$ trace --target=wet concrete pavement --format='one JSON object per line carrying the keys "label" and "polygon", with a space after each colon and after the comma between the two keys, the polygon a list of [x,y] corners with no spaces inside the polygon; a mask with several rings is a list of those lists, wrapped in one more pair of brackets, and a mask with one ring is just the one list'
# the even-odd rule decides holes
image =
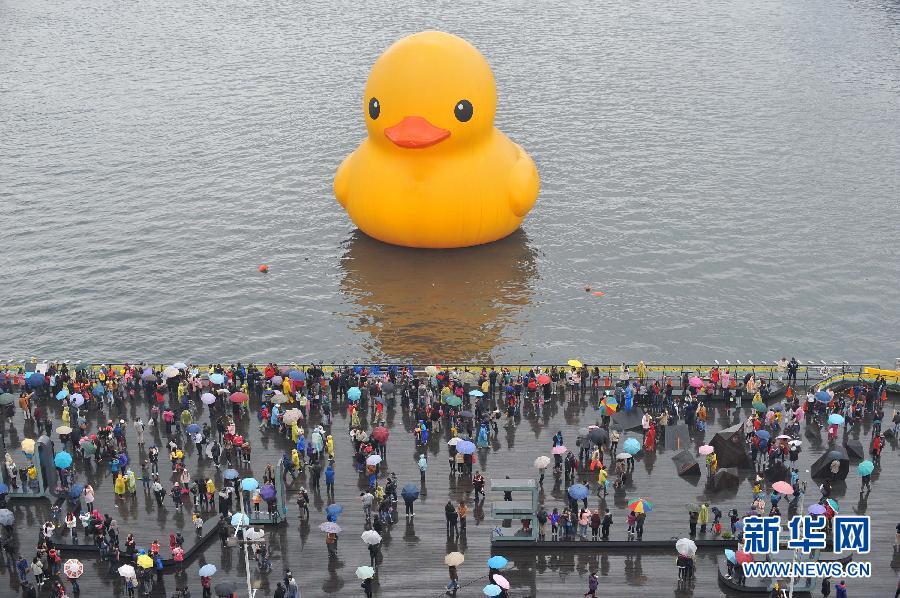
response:
{"label": "wet concrete pavement", "polygon": [[[475,506],[464,538],[447,540],[442,506],[468,496],[470,481],[448,473],[446,434],[434,435],[426,450],[430,462],[415,517],[404,521],[401,504],[399,521],[385,532],[376,596],[441,597],[448,576],[442,557],[452,549],[466,553],[466,562],[460,568],[460,596],[481,596],[486,579],[492,527],[498,524],[490,519],[491,492],[483,506]],[[289,486],[287,524],[267,527],[274,569],[261,575],[251,561],[257,596],[271,596],[284,568],[289,568],[298,580],[303,596],[364,595],[355,574],[356,566],[369,564],[369,553],[359,537],[365,526],[358,496],[366,481],[354,472],[346,410],[335,414],[332,428],[336,445],[336,501],[345,507],[337,522],[342,526],[337,559],[329,561],[319,524],[325,521],[326,493],[312,493],[310,522],[300,521],[293,499],[296,488],[306,483],[303,476]],[[700,550],[694,584],[677,588],[674,551],[656,550],[626,554],[603,553],[587,549],[539,555],[510,550],[511,564],[504,573],[512,585],[511,596],[572,596],[585,592],[589,570],[599,569],[601,595],[722,596],[716,580],[716,563],[721,551]],[[670,452],[660,448],[656,454],[639,454],[632,480],[624,494],[609,494],[606,504],[592,495],[589,507],[608,506],[615,517],[612,539],[625,539],[626,504],[643,495],[655,503],[646,521],[644,538],[664,540],[688,535],[687,502],[708,501],[726,513],[733,506],[743,514],[750,504],[752,471],[743,471],[739,489],[712,493],[706,487],[706,474],[699,480],[677,476]],[[537,477],[532,465],[536,456],[549,453],[554,432],[561,430],[568,446],[574,450],[577,430],[598,420],[591,396],[549,403],[539,418],[526,411],[513,429],[502,426],[489,449],[478,450],[478,466],[487,477]],[[900,518],[898,503],[897,444],[889,444],[873,477],[874,490],[866,501],[859,498],[859,479],[853,466],[846,484],[836,484],[834,495],[845,511],[872,515],[875,550],[867,558],[873,562],[873,579],[850,582],[851,595],[888,596],[896,586],[896,571],[891,568],[894,527]],[[77,458],[78,483],[91,482],[97,493],[96,508],[118,520],[122,539],[132,531],[141,547],[158,537],[168,557],[168,533],[181,529],[189,545],[194,540],[189,511],[174,509],[169,499],[162,512],[138,484],[137,498],[115,501],[108,465],[84,468]],[[202,594],[196,569],[207,561],[219,568],[213,583],[231,580],[246,594],[242,551],[212,542],[182,575],[167,571],[153,596],[170,596],[177,586],[188,585],[195,596]],[[409,416],[389,407],[387,419],[391,435],[381,473],[396,472],[400,485],[419,482],[416,445]],[[255,415],[238,421],[238,429],[248,435],[254,447],[252,470],[239,470],[260,478],[266,463],[275,463],[292,444],[273,431],[259,432]],[[48,503],[18,501],[12,508],[17,518],[15,533],[29,559],[41,524],[48,516]],[[126,595],[120,576],[106,573],[107,564],[81,557],[87,569],[80,582],[83,595]],[[693,449],[710,440],[716,431],[739,421],[734,413],[728,419],[720,405],[712,403],[707,431],[692,435]],[[548,509],[565,506],[565,483],[556,485],[549,471],[541,498]],[[804,433],[800,465],[806,468],[830,446]],[[12,426],[6,425],[6,445],[17,448],[22,437],[33,437],[18,412]],[[209,459],[199,461],[192,444],[186,443],[186,464],[194,476],[215,472]],[[146,407],[142,401],[117,415],[131,422],[138,414],[147,419]],[[872,433],[869,420],[849,433],[867,445]],[[132,428],[128,429],[128,451],[133,465],[141,457]],[[146,444],[165,445],[157,428]],[[7,572],[12,588],[19,588],[13,568]],[[197,421],[207,421],[208,413],[204,407]],[[819,497],[811,481],[809,498]],[[161,471],[166,472],[167,458],[160,461]],[[887,417],[896,400],[889,400]],[[739,415],[746,420],[747,407]],[[93,412],[88,421],[97,422]]]}

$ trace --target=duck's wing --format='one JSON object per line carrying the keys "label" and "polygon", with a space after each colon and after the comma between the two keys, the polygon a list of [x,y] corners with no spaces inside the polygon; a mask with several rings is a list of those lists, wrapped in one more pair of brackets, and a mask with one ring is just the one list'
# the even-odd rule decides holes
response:
{"label": "duck's wing", "polygon": [[511,171],[509,182],[509,204],[512,211],[516,216],[521,218],[525,216],[533,206],[538,196],[540,184],[539,176],[535,165],[532,159],[520,146],[516,145],[518,153],[518,158]]}
{"label": "duck's wing", "polygon": [[335,196],[340,205],[346,209],[349,201],[349,182],[351,166],[351,162],[356,152],[352,152],[342,161],[337,170],[334,178],[333,187]]}

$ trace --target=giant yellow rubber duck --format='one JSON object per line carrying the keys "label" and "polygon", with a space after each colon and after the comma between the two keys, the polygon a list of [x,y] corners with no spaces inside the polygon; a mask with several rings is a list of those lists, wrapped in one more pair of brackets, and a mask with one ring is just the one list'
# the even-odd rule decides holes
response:
{"label": "giant yellow rubber duck", "polygon": [[334,194],[354,222],[366,234],[387,243],[418,248],[452,248],[478,245],[501,239],[516,230],[534,204],[539,190],[539,177],[533,161],[525,151],[493,126],[496,104],[496,88],[491,69],[481,53],[465,40],[447,33],[428,31],[408,36],[394,43],[375,61],[365,87],[364,112],[368,136],[340,165],[334,179]]}

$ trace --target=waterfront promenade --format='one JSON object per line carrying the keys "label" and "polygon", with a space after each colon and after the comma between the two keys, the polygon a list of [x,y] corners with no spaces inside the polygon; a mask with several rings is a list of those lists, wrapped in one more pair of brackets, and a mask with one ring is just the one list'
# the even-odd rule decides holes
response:
{"label": "waterfront promenade", "polygon": [[[375,595],[417,597],[442,595],[447,579],[443,556],[455,549],[464,553],[467,561],[460,567],[460,596],[480,596],[486,581],[491,531],[497,525],[486,506],[473,504],[466,535],[449,541],[445,532],[444,504],[468,497],[472,485],[466,476],[451,475],[448,466],[448,430],[432,435],[424,450],[429,462],[414,518],[404,519],[401,501],[398,522],[385,531]],[[364,595],[354,574],[357,566],[370,564],[368,551],[359,537],[365,520],[358,496],[367,483],[353,468],[347,403],[335,404],[331,429],[335,443],[335,502],[344,505],[337,559],[329,559],[319,524],[325,521],[324,509],[331,501],[324,490],[312,493],[310,522],[300,521],[293,499],[298,486],[310,487],[303,476],[289,485],[287,524],[267,527],[274,570],[261,575],[252,562],[254,584],[260,588],[259,596],[271,596],[284,568],[292,570],[304,595]],[[601,595],[620,596],[644,595],[713,596],[722,594],[716,582],[716,564],[722,551],[700,549],[697,560],[697,579],[691,586],[676,588],[675,550],[642,550],[619,553],[595,550],[586,543],[584,549],[527,553],[521,550],[509,551],[510,565],[504,573],[512,585],[510,596],[580,595],[587,586],[588,571],[599,571]],[[743,514],[749,507],[751,470],[742,471],[738,488],[714,492],[707,487],[705,471],[698,479],[677,476],[671,457],[675,452],[662,445],[654,451],[640,453],[624,493],[610,493],[604,502],[592,495],[589,508],[609,507],[615,519],[611,537],[625,540],[626,504],[644,495],[655,503],[646,523],[644,539],[661,540],[687,536],[688,514],[684,504],[708,501],[725,513],[733,507]],[[477,465],[488,479],[538,477],[532,463],[538,455],[549,455],[553,436],[559,431],[572,451],[580,429],[600,421],[597,405],[600,394],[589,391],[552,396],[539,415],[525,404],[509,426],[504,416],[488,447],[477,451]],[[873,477],[874,491],[865,499],[859,497],[859,478],[852,472],[844,485],[836,485],[833,495],[848,512],[870,514],[873,519],[876,550],[870,556],[876,577],[851,583],[852,595],[887,595],[897,583],[891,553],[897,516],[896,440],[890,442]],[[166,546],[169,533],[180,529],[191,545],[193,533],[188,512],[175,510],[167,499],[165,511],[157,508],[154,499],[138,489],[136,498],[115,499],[108,465],[85,468],[76,460],[76,483],[89,482],[96,491],[96,508],[117,520],[122,536],[132,531],[142,547],[157,538]],[[397,401],[388,400],[384,419],[391,434],[379,476],[395,471],[400,485],[419,484],[418,457],[423,451],[412,432],[416,420]],[[188,585],[195,596],[201,595],[198,565],[209,561],[219,569],[213,583],[229,580],[243,588],[243,557],[237,548],[224,548],[215,540],[180,574],[166,572],[152,595],[169,597],[177,586]],[[250,416],[237,419],[237,431],[249,438],[253,448],[253,467],[240,470],[260,478],[266,463],[276,463],[294,444],[271,429],[260,431],[255,413],[259,403],[252,399]],[[17,500],[12,508],[17,520],[14,533],[28,558],[40,526],[49,516],[48,503]],[[718,431],[746,419],[751,412],[749,399],[728,416],[720,398],[707,398],[709,416],[705,432],[693,431],[689,440],[694,453]],[[87,568],[80,581],[82,594],[125,596],[122,579],[93,558],[78,555]],[[804,429],[800,465],[802,471],[831,447],[823,430],[817,436]],[[33,433],[18,408],[3,428],[6,445],[14,448]],[[185,463],[195,477],[211,475],[219,486],[221,478],[209,459],[199,460],[191,442],[184,442]],[[565,507],[565,482],[557,482],[549,470],[540,499],[548,509]],[[111,415],[129,422],[150,416],[145,400],[137,399],[115,406]],[[846,433],[866,446],[872,432],[870,415]],[[128,454],[134,464],[143,457],[132,426],[126,427]],[[147,435],[146,446],[166,444],[160,425]],[[59,404],[52,399],[44,401],[54,418],[54,428],[61,423]],[[197,404],[195,422],[210,422],[207,408]],[[361,427],[371,430],[371,411],[362,408]],[[308,433],[322,418],[314,412],[304,425]],[[896,403],[896,396],[891,394],[885,407],[888,420]],[[10,587],[17,588],[16,572],[8,569]],[[99,421],[95,410],[86,416],[92,427]],[[170,484],[166,460],[162,461],[166,489]],[[578,478],[588,482],[595,477],[582,472]],[[810,498],[816,499],[815,484],[810,482]]]}

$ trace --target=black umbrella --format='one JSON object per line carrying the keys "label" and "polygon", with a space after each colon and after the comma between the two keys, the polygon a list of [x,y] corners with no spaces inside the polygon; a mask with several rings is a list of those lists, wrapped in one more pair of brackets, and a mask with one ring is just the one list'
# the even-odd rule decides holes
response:
{"label": "black umbrella", "polygon": [[598,445],[605,444],[609,442],[609,437],[608,433],[605,429],[601,428],[593,428],[589,430],[588,437],[592,442]]}
{"label": "black umbrella", "polygon": [[230,582],[224,582],[217,584],[214,588],[217,596],[221,597],[230,598],[236,591],[236,587],[234,583]]}

